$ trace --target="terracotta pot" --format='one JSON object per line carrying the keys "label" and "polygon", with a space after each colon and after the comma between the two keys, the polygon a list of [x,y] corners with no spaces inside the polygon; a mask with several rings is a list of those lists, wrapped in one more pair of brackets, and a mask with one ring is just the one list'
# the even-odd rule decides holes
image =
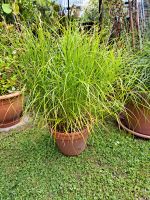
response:
{"label": "terracotta pot", "polygon": [[86,145],[89,133],[88,131],[88,127],[80,132],[65,133],[57,132],[51,129],[51,133],[54,138],[59,149],[64,155],[71,156],[76,156],[80,154],[86,147]]}
{"label": "terracotta pot", "polygon": [[149,135],[150,137],[150,110],[145,107],[141,105],[137,105],[133,103],[129,103],[126,107],[127,114],[126,118],[127,118],[128,125],[130,129],[137,132],[145,135]]}
{"label": "terracotta pot", "polygon": [[128,132],[136,136],[146,139],[150,139],[150,135],[145,135],[132,130],[127,127],[129,127],[127,121],[123,115],[121,114],[119,117],[118,122],[119,126]]}
{"label": "terracotta pot", "polygon": [[20,121],[23,110],[23,97],[21,93],[22,92],[16,92],[11,94],[0,96],[0,128],[4,128],[12,126],[16,124]]}
{"label": "terracotta pot", "polygon": [[133,104],[135,103],[131,102],[126,105],[126,111],[123,115],[124,120],[122,121],[125,126],[131,131],[132,131],[132,133],[141,137],[142,137],[142,134],[145,139],[145,135],[146,136],[150,137],[150,110],[145,107],[141,105]]}

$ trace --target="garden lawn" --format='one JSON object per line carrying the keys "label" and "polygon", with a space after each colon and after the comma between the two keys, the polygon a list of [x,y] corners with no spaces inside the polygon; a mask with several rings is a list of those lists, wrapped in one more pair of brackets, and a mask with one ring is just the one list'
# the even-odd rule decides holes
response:
{"label": "garden lawn", "polygon": [[65,157],[58,151],[49,133],[46,129],[40,130],[41,129],[32,128],[24,131],[12,132],[11,134],[1,133],[0,138],[0,199],[3,200],[97,200],[108,200],[150,200],[150,142],[146,140],[138,139],[128,134],[123,131],[119,131],[114,125],[108,125],[107,130],[103,129],[97,130],[89,140],[87,149],[78,157]]}

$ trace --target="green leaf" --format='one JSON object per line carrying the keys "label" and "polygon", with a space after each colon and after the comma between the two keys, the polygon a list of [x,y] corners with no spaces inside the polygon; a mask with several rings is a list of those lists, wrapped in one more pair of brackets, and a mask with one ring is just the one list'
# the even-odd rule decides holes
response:
{"label": "green leaf", "polygon": [[18,4],[14,3],[12,5],[13,10],[13,14],[16,15],[20,14],[19,13],[19,8]]}
{"label": "green leaf", "polygon": [[9,4],[7,4],[3,3],[2,6],[3,11],[8,14],[10,14],[12,11],[11,5]]}

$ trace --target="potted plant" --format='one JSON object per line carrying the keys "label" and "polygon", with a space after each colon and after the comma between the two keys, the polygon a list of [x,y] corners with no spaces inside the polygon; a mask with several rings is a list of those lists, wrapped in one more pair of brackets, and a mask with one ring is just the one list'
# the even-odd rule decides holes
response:
{"label": "potted plant", "polygon": [[22,95],[20,91],[18,91],[18,84],[17,75],[15,71],[14,65],[15,65],[13,60],[8,56],[3,56],[0,56],[0,128],[4,128],[12,126],[16,124],[20,121],[23,109],[23,99]]}
{"label": "potted plant", "polygon": [[[136,58],[132,67],[134,70],[134,72],[137,71],[137,75],[136,79],[135,84],[130,94],[127,99],[127,103],[125,105],[125,109],[124,111],[121,115],[119,121],[120,126],[122,127],[129,132],[137,136],[145,138],[150,139],[150,108],[149,91],[150,75],[149,59],[150,49],[150,43],[148,42],[145,46],[144,48]],[[132,76],[131,79],[133,78]]]}
{"label": "potted plant", "polygon": [[[56,39],[48,32],[39,27],[37,39],[34,37],[30,31],[24,35],[25,42],[23,40],[24,52],[18,59],[25,73],[21,73],[21,79],[26,87],[26,91],[28,92],[29,100],[27,103],[27,108],[32,109],[28,104],[29,103],[36,112],[35,114],[38,119],[47,123],[48,124],[50,132],[56,143],[59,149],[64,155],[71,156],[79,155],[86,147],[87,140],[92,127],[93,117],[92,110],[94,106],[94,102],[92,103],[96,97],[94,93],[94,87],[93,90],[90,81],[91,80],[89,66],[84,66],[84,59],[86,62],[88,58],[86,52],[83,52],[83,44],[81,44],[82,39],[79,32],[71,30],[64,30],[62,36],[57,35]],[[90,41],[84,41],[84,48],[88,43]],[[93,66],[93,61],[90,62]],[[25,69],[24,66],[28,66]],[[88,81],[87,77],[89,77]]]}
{"label": "potted plant", "polygon": [[25,31],[21,45],[24,49],[23,53],[17,58],[22,68],[19,74],[21,75],[20,79],[25,86],[28,94],[28,99],[26,103],[28,109],[31,109],[35,111],[35,119],[49,125],[49,129],[56,142],[58,147],[63,154],[72,156],[80,154],[85,149],[88,136],[95,124],[103,121],[105,113],[109,113],[106,106],[107,96],[112,90],[112,85],[116,80],[121,69],[122,60],[120,52],[116,53],[113,48],[108,48],[103,41],[96,28],[92,35],[83,32],[81,33],[79,27],[75,27],[75,24],[70,27],[62,29],[63,35],[58,35],[47,31],[41,27],[37,31],[37,37],[35,38],[29,29]]}

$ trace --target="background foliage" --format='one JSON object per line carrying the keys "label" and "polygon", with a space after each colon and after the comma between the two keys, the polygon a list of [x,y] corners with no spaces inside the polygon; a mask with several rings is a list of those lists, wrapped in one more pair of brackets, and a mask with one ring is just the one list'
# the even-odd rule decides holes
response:
{"label": "background foliage", "polygon": [[23,21],[30,25],[40,20],[44,21],[50,24],[54,22],[56,20],[58,20],[58,16],[59,6],[52,1],[48,1],[44,0],[43,1],[35,0],[21,0],[14,1],[9,0],[5,1],[2,1],[0,4],[0,19],[1,21],[5,20],[7,24],[8,23],[13,23]]}

